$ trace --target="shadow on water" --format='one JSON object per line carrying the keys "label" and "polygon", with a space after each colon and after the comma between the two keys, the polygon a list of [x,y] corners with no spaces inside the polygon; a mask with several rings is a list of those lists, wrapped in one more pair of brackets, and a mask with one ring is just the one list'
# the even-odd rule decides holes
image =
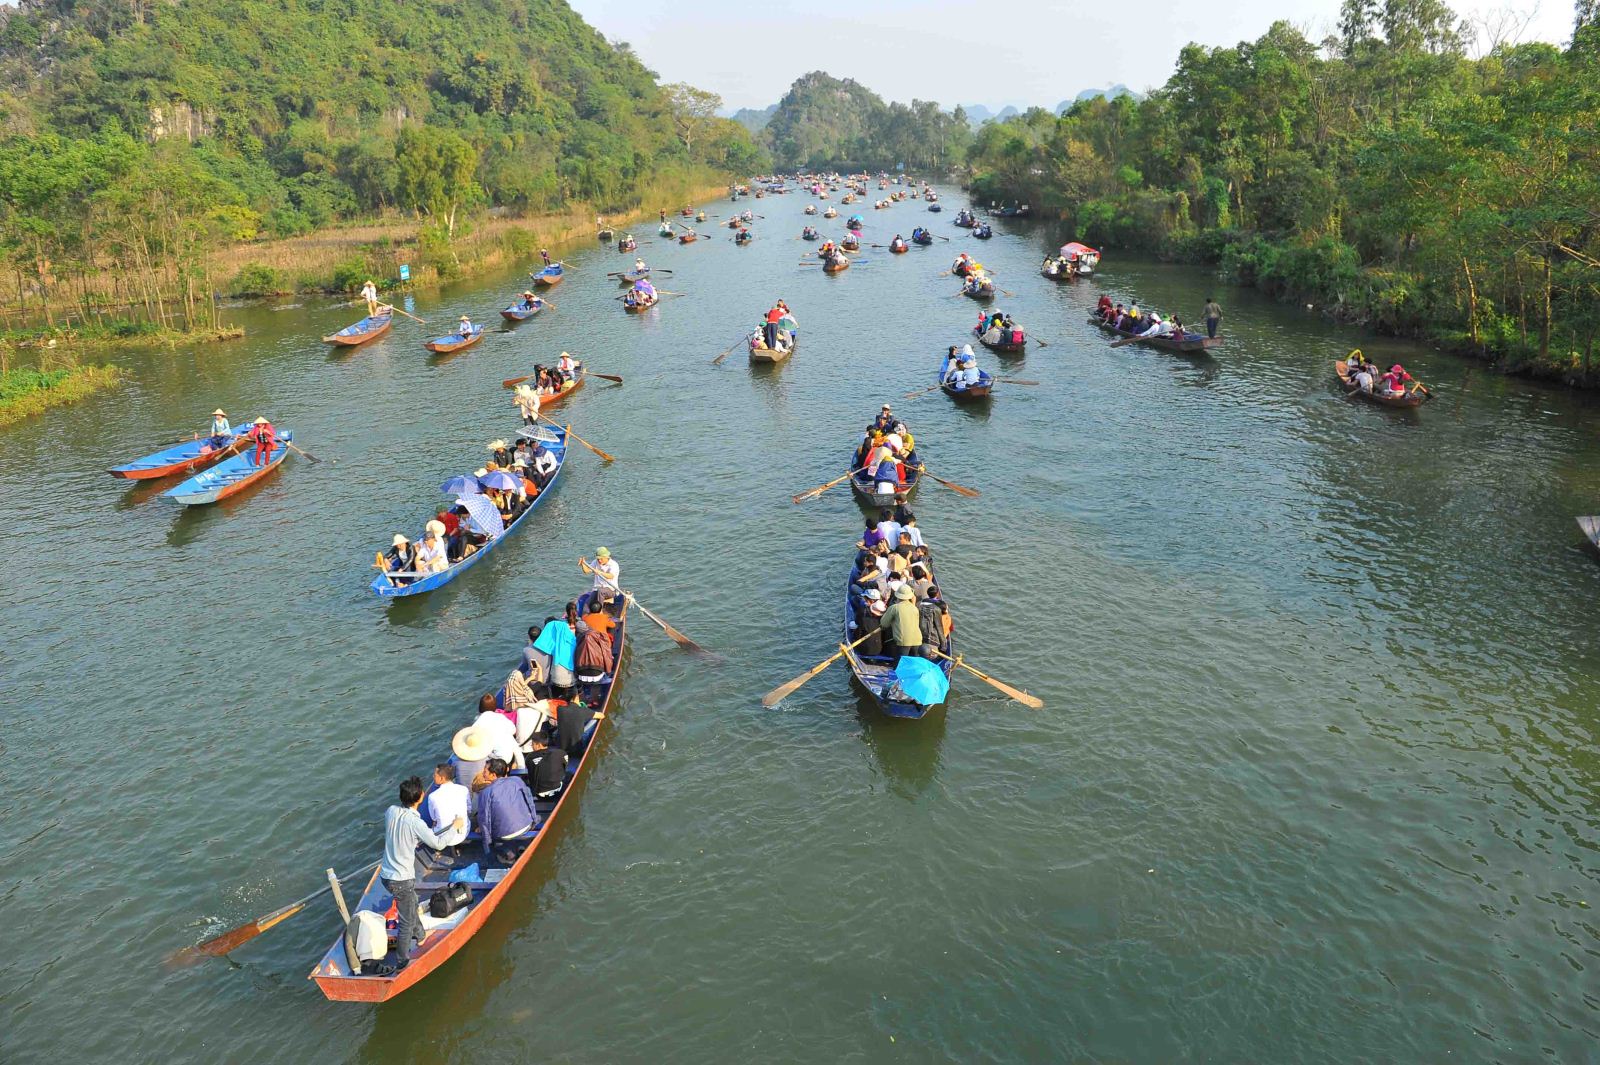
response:
{"label": "shadow on water", "polygon": [[948,722],[948,710],[945,706],[934,709],[923,718],[914,720],[888,717],[878,708],[875,700],[851,677],[851,688],[856,700],[857,715],[862,725],[861,738],[872,753],[881,772],[895,793],[908,798],[920,795],[934,779],[939,766],[939,757]]}
{"label": "shadow on water", "polygon": [[174,476],[129,482],[131,486],[123,494],[114,505],[116,510],[122,511],[138,507],[158,498],[165,490],[182,482],[175,474]]}

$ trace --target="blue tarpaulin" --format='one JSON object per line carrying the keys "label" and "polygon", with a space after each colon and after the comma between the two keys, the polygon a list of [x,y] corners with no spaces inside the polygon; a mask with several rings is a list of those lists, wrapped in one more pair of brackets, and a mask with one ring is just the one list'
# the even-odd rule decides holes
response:
{"label": "blue tarpaulin", "polygon": [[895,668],[895,674],[902,692],[909,699],[925,706],[934,706],[944,701],[949,689],[949,681],[937,663],[926,658],[906,656],[899,659]]}

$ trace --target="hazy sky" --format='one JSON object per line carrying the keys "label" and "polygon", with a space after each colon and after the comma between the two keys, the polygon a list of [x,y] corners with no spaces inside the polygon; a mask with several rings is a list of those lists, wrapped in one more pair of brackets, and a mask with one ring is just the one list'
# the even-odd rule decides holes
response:
{"label": "hazy sky", "polygon": [[[721,94],[727,107],[762,107],[778,101],[796,77],[814,69],[854,79],[890,100],[933,99],[948,108],[958,102],[1052,106],[1084,89],[1122,83],[1138,91],[1161,85],[1170,74],[1180,47],[1189,42],[1222,47],[1261,36],[1275,19],[1289,19],[1316,41],[1333,31],[1339,0],[1246,0],[1173,9],[1175,5],[1154,0],[1123,0],[1110,6],[1052,0],[1003,0],[979,4],[936,0],[868,0],[864,3],[820,0],[785,11],[748,0],[700,0],[681,10],[676,4],[615,0],[569,0],[573,7],[610,39],[629,42],[646,64],[668,82],[684,81]],[[1520,39],[1564,42],[1570,35],[1574,6],[1567,0],[1507,8],[1456,6],[1463,15],[1515,9],[1531,19]]]}

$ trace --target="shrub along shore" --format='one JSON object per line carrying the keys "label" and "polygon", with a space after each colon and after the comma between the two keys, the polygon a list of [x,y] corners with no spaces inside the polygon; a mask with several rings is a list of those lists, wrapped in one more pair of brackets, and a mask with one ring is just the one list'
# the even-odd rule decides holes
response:
{"label": "shrub along shore", "polygon": [[121,367],[108,365],[84,365],[44,370],[28,368],[10,369],[0,373],[0,426],[8,425],[53,407],[69,404],[120,382],[127,373]]}

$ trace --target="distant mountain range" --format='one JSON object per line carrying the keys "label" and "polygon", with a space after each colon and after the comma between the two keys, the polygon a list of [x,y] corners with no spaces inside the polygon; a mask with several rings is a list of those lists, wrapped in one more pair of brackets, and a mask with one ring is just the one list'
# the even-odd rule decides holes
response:
{"label": "distant mountain range", "polygon": [[753,134],[759,133],[767,126],[778,109],[778,104],[773,104],[764,109],[742,108],[727,116],[744,126]]}
{"label": "distant mountain range", "polygon": [[[1081,92],[1072,100],[1063,100],[1054,107],[1054,114],[1061,115],[1075,103],[1098,97],[1113,99],[1123,96],[1131,96],[1137,101],[1144,97],[1121,83],[1106,88],[1088,89]],[[971,125],[976,129],[989,119],[1003,121],[1021,113],[1026,109],[1013,105],[1005,105],[997,112],[982,104],[962,104],[963,108]]]}

